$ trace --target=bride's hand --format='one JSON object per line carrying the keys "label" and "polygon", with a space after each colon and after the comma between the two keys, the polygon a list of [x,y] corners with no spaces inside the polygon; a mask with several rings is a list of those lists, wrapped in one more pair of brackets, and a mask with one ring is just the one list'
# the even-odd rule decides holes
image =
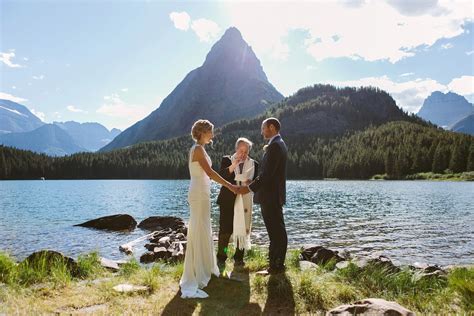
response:
{"label": "bride's hand", "polygon": [[238,186],[231,184],[230,185],[228,188],[230,190],[235,194],[237,194],[235,195],[239,194],[239,186]]}

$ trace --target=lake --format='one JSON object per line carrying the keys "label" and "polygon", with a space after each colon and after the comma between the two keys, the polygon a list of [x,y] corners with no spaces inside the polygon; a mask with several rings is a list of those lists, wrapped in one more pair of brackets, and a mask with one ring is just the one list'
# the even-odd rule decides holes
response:
{"label": "lake", "polygon": [[[354,254],[385,254],[398,264],[422,262],[444,265],[451,264],[474,264],[474,182],[380,181],[287,181],[287,204],[284,209],[290,247],[298,247],[303,244],[319,244],[337,250],[345,249]],[[57,250],[74,257],[79,254],[97,250],[105,257],[119,259],[126,257],[118,249],[119,245],[148,233],[138,228],[130,233],[118,233],[93,230],[72,225],[103,216],[121,213],[131,214],[138,222],[150,216],[163,215],[173,215],[188,219],[188,211],[186,197],[189,180],[48,180],[44,181],[0,181],[0,250],[6,250],[20,260],[34,251],[47,248]],[[267,237],[258,206],[254,209],[252,243],[263,245],[267,244]],[[218,206],[213,202],[212,218],[215,235],[218,228]],[[212,188],[212,196],[214,202],[217,197],[219,186],[214,184]],[[137,256],[145,250],[141,244],[135,247]]]}

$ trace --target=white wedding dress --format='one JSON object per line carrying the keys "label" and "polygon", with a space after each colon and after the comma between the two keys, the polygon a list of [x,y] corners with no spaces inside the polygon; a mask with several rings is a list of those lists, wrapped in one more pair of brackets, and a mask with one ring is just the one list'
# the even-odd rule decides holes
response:
{"label": "white wedding dress", "polygon": [[[189,168],[191,180],[188,195],[188,199],[190,210],[190,215],[187,234],[187,244],[184,263],[184,270],[180,282],[182,298],[204,298],[209,296],[202,290],[208,283],[212,274],[219,276],[219,270],[217,264],[216,255],[212,235],[212,230],[210,214],[211,207],[210,196],[210,192],[211,180],[197,161],[192,161],[194,149],[200,145],[194,144],[189,152]],[[205,152],[206,158],[210,166],[212,163],[210,157]]]}

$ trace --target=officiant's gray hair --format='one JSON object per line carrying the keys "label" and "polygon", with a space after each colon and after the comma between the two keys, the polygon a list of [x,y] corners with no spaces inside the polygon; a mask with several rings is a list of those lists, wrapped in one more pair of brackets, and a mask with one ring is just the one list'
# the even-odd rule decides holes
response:
{"label": "officiant's gray hair", "polygon": [[237,149],[240,143],[244,143],[248,145],[249,149],[249,151],[251,150],[253,143],[248,139],[244,137],[239,137],[241,138],[238,138],[235,144],[235,149]]}

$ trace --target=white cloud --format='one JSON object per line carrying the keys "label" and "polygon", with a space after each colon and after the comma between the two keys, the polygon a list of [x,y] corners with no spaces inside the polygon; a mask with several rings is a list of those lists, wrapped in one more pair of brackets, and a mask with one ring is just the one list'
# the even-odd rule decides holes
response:
{"label": "white cloud", "polygon": [[16,89],[16,86],[12,86],[12,89]]}
{"label": "white cloud", "polygon": [[42,80],[46,77],[44,75],[40,75],[38,76],[32,76],[33,79],[38,80]]}
{"label": "white cloud", "polygon": [[409,73],[404,73],[399,76],[401,77],[405,77],[414,75],[414,73],[412,72],[407,72]]}
{"label": "white cloud", "polygon": [[37,111],[34,109],[30,109],[30,111],[42,121],[45,122],[45,118],[46,116],[44,112]]}
{"label": "white cloud", "polygon": [[15,64],[12,60],[15,56],[15,54],[14,50],[10,50],[8,53],[2,52],[0,52],[0,62],[2,62],[9,67],[14,68],[18,68],[25,67],[19,64]]}
{"label": "white cloud", "polygon": [[209,42],[217,37],[220,32],[220,27],[213,21],[206,19],[202,18],[202,19],[193,20],[192,24],[191,25],[192,30],[193,30],[202,42]]}
{"label": "white cloud", "polygon": [[215,22],[211,20],[203,18],[192,20],[190,16],[187,12],[183,11],[184,12],[170,12],[169,16],[174,25],[176,29],[187,31],[190,27],[198,37],[201,42],[209,42],[213,40],[218,36],[221,31],[219,25]]}
{"label": "white cloud", "polygon": [[115,119],[113,125],[119,128],[125,128],[138,121],[142,119],[151,112],[146,106],[138,105],[128,104],[122,100],[118,94],[113,94],[109,96],[104,96],[104,103],[95,112],[111,117]]}
{"label": "white cloud", "polygon": [[441,45],[441,48],[444,49],[449,49],[453,47],[453,44],[452,43],[449,43]]}
{"label": "white cloud", "polygon": [[12,101],[17,103],[26,102],[27,100],[27,99],[15,96],[12,95],[7,93],[1,92],[0,93],[0,99],[3,99]]}
{"label": "white cloud", "polygon": [[120,90],[123,92],[128,92],[128,88],[124,88]]}
{"label": "white cloud", "polygon": [[459,78],[454,78],[448,85],[449,90],[462,95],[467,95],[474,94],[474,76],[462,76]]}
{"label": "white cloud", "polygon": [[67,105],[67,110],[68,110],[72,112],[79,113],[83,113],[87,114],[88,112],[84,110],[77,108],[73,105],[69,105],[68,107]]}
{"label": "white cloud", "polygon": [[412,113],[416,113],[422,105],[425,98],[429,96],[434,91],[449,92],[448,87],[439,83],[435,80],[428,78],[423,79],[419,78],[414,80],[402,82],[396,82],[392,80],[387,76],[380,77],[371,77],[350,81],[328,81],[326,82],[334,85],[343,87],[348,86],[356,87],[367,86],[374,86],[386,91],[391,94],[398,106],[402,107],[405,110]]}
{"label": "white cloud", "polygon": [[30,59],[26,57],[23,58],[24,61],[28,61]]}
{"label": "white cloud", "polygon": [[406,0],[387,0],[387,3],[397,10],[400,14],[411,16],[417,16],[425,14],[429,14],[435,16],[439,16],[448,13],[448,10],[438,4],[438,0],[418,0],[414,1]]}
{"label": "white cloud", "polygon": [[186,31],[189,29],[190,23],[191,18],[187,12],[183,11],[184,12],[171,12],[169,15],[170,19],[173,21],[175,28]]}
{"label": "white cloud", "polygon": [[[301,2],[297,5],[289,2],[225,2],[223,5],[230,16],[232,25],[237,27],[258,55],[279,56],[284,59],[287,54],[288,46],[286,40],[289,33],[295,30],[302,30],[308,34],[304,44],[307,52],[317,61],[336,57],[361,58],[368,61],[387,60],[393,63],[414,55],[418,47],[431,47],[438,39],[449,39],[466,32],[462,27],[465,22],[473,20],[473,7],[470,1],[444,2],[434,3],[419,7],[400,10],[385,2],[377,0],[368,0],[364,2],[357,1],[353,6],[331,1]],[[407,15],[401,12],[411,11],[419,15]],[[339,36],[336,41],[334,35]]]}
{"label": "white cloud", "polygon": [[470,55],[474,54],[474,50],[466,52],[466,55],[470,56]]}

